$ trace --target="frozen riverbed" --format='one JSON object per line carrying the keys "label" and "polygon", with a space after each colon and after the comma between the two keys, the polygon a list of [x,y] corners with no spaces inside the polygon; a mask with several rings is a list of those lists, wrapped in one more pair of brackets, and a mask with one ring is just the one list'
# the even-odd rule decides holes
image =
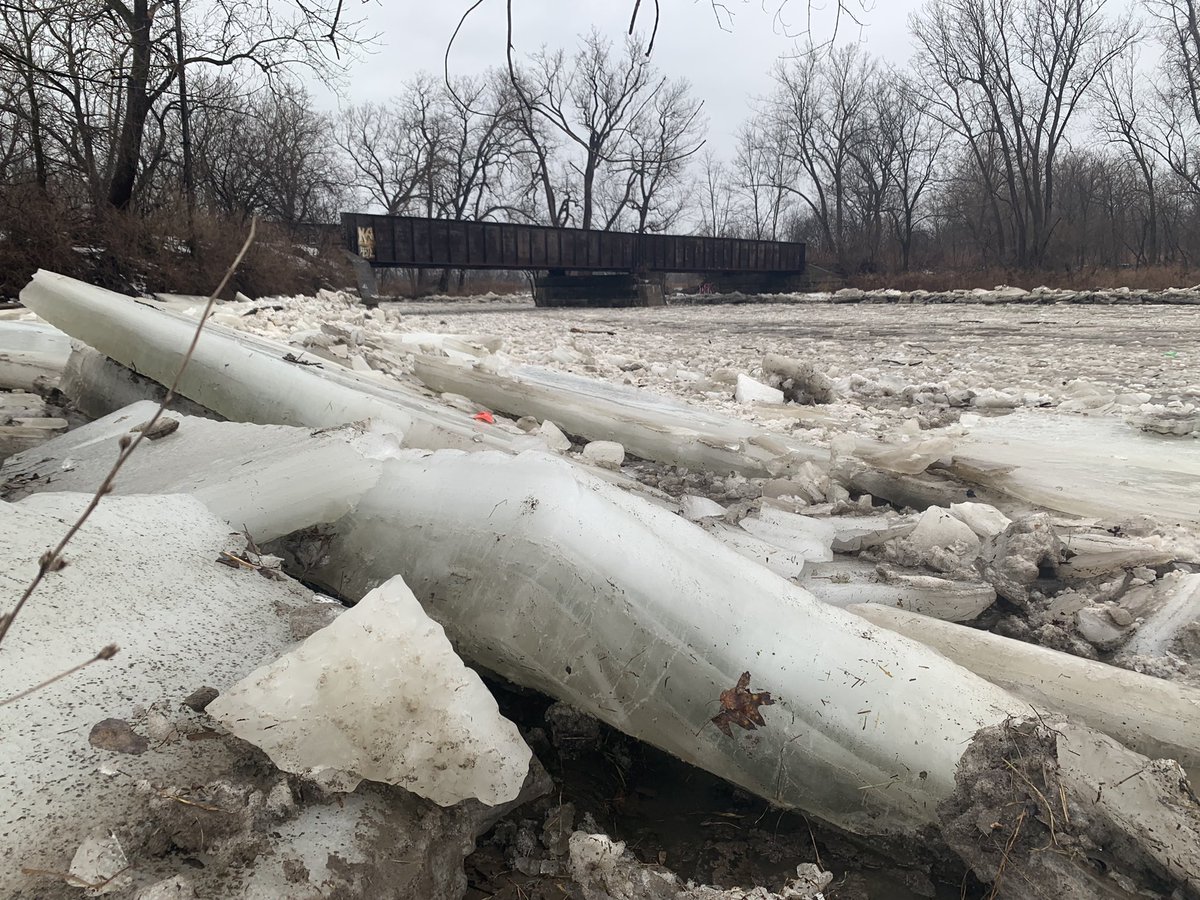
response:
{"label": "frozen riverbed", "polygon": [[[1194,308],[1174,306],[980,306],[779,304],[590,310],[536,309],[531,302],[465,300],[437,304],[424,302],[384,304],[385,313],[401,316],[406,329],[415,331],[484,332],[503,337],[505,352],[521,361],[649,388],[761,422],[774,418],[770,412],[736,404],[731,391],[716,397],[701,378],[723,369],[754,373],[767,352],[809,360],[845,388],[842,396],[858,409],[833,407],[825,417],[872,430],[889,427],[929,406],[919,402],[922,387],[939,386],[942,392],[972,391],[984,401],[974,405],[989,410],[1013,405],[1136,416],[1143,403],[1200,405],[1200,318]],[[568,347],[576,356],[553,350]]]}

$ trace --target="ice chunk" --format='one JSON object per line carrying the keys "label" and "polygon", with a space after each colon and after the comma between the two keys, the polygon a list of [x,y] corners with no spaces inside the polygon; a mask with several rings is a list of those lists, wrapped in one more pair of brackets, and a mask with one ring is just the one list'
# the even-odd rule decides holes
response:
{"label": "ice chunk", "polygon": [[887,566],[878,566],[862,560],[838,558],[829,563],[814,563],[806,567],[798,583],[824,602],[841,607],[859,603],[869,603],[895,607],[945,620],[960,622],[974,619],[995,602],[996,593],[990,585],[976,581],[963,581],[897,571]]}
{"label": "ice chunk", "polygon": [[239,737],[262,748],[282,770],[303,774],[341,772],[341,788],[352,791],[362,778],[395,784],[446,807],[472,797],[492,806],[516,799],[525,780],[531,754],[514,725],[500,715],[496,702],[478,676],[455,655],[441,627],[427,617],[401,577],[396,576],[366,595],[357,605],[278,660],[259,669],[212,701],[206,710]]}
{"label": "ice chunk", "polygon": [[761,402],[768,403],[784,403],[784,392],[780,390],[761,383],[743,374],[739,374],[734,395],[737,402],[744,404],[749,404]]}
{"label": "ice chunk", "polygon": [[914,530],[908,535],[907,540],[913,549],[924,556],[935,550],[958,547],[962,547],[969,551],[977,550],[981,544],[979,538],[972,529],[940,507],[930,507],[921,514]]}
{"label": "ice chunk", "polygon": [[1000,534],[1010,525],[1012,520],[999,510],[988,504],[972,502],[950,504],[950,514],[968,526],[980,538],[993,537]]}
{"label": "ice chunk", "polygon": [[0,322],[0,390],[33,390],[40,380],[56,383],[70,355],[70,339],[66,334],[45,323],[27,322]]}
{"label": "ice chunk", "polygon": [[620,443],[612,441],[591,441],[585,445],[582,451],[582,455],[585,460],[603,468],[618,469],[623,464],[625,457],[625,449]]}
{"label": "ice chunk", "polygon": [[833,398],[832,383],[826,375],[817,371],[810,362],[788,358],[775,354],[766,354],[762,364],[763,369],[782,391],[786,400],[801,404],[829,404]]}
{"label": "ice chunk", "polygon": [[704,527],[720,542],[745,558],[756,561],[781,577],[791,580],[799,577],[805,566],[806,560],[802,554],[792,551],[786,551],[774,544],[753,536],[737,527],[732,527],[719,523],[709,523]]}
{"label": "ice chunk", "polygon": [[916,440],[906,437],[895,443],[884,443],[861,438],[855,440],[854,455],[873,466],[888,472],[907,475],[915,475],[925,471],[931,464],[949,455],[956,443],[951,437],[939,436]]}
{"label": "ice chunk", "polygon": [[681,498],[681,511],[684,518],[693,522],[708,518],[719,518],[724,516],[726,512],[725,508],[711,499],[692,495],[686,495]]}
{"label": "ice chunk", "polygon": [[121,843],[113,833],[105,836],[90,836],[80,845],[71,862],[68,883],[80,887],[86,887],[88,896],[100,896],[128,888],[132,883],[132,876],[128,873],[129,863]]}
{"label": "ice chunk", "polygon": [[537,430],[540,435],[545,438],[548,447],[557,452],[564,452],[571,449],[572,443],[561,430],[557,427],[553,421],[547,419],[541,423]]}
{"label": "ice chunk", "polygon": [[1168,758],[1178,760],[1196,778],[1200,777],[1200,738],[1194,726],[1200,715],[1200,690],[973,628],[942,622],[905,610],[865,604],[848,608],[853,612],[878,625],[919,640],[951,659],[1040,707],[1065,714],[1115,738],[1151,758]]}
{"label": "ice chunk", "polygon": [[[101,353],[79,342],[73,342],[73,348],[59,381],[59,388],[79,412],[93,419],[101,418],[132,404],[145,400],[160,403],[167,393],[164,386],[113,361]],[[215,418],[216,414],[184,397],[175,396],[169,406],[172,411],[193,415]]]}
{"label": "ice chunk", "polygon": [[1076,532],[1064,536],[1063,543],[1070,555],[1065,563],[1059,566],[1060,573],[1067,577],[1086,578],[1141,566],[1155,566],[1172,561],[1175,557],[1175,550],[1157,538],[1141,540],[1104,533]]}
{"label": "ice chunk", "polygon": [[834,531],[832,549],[838,552],[853,552],[875,546],[888,540],[908,536],[916,526],[916,516],[900,516],[893,514],[861,516],[835,516],[828,520]]}
{"label": "ice chunk", "polygon": [[1200,620],[1200,574],[1171,573],[1158,581],[1153,588],[1144,588],[1135,596],[1127,596],[1122,599],[1122,608],[1132,608],[1145,619],[1123,649],[1130,654],[1157,656],[1169,651],[1183,630]]}
{"label": "ice chunk", "polygon": [[829,452],[739,420],[656,395],[651,392],[541,368],[505,366],[491,356],[474,365],[457,364],[441,358],[419,357],[414,360],[414,374],[433,390],[458,392],[492,409],[515,415],[529,415],[551,420],[571,434],[593,440],[619,441],[628,452],[641,458],[722,473],[735,472],[750,476],[779,475],[808,461],[825,467]]}
{"label": "ice chunk", "polygon": [[745,517],[739,524],[747,532],[783,550],[795,553],[810,561],[828,561],[833,559],[832,546],[836,531],[829,521],[787,512],[765,506],[757,516]]}
{"label": "ice chunk", "polygon": [[[858,832],[908,831],[934,819],[937,799],[949,791],[961,748],[978,729],[1024,709],[1017,699],[917,645],[869,627],[719,544],[681,517],[600,481],[565,461],[542,454],[405,453],[385,463],[382,481],[334,531],[324,562],[308,576],[356,598],[399,571],[466,660],[556,698],[784,806],[803,808]],[[763,709],[766,727],[729,737],[710,722],[718,700],[749,669],[752,689],[774,691],[777,703]]]}

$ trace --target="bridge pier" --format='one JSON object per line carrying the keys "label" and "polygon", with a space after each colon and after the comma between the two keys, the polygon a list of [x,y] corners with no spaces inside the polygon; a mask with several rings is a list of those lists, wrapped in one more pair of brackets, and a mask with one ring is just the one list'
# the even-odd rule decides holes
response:
{"label": "bridge pier", "polygon": [[663,275],[638,276],[630,273],[600,274],[567,274],[560,270],[552,270],[546,274],[535,276],[534,300],[537,307],[639,307],[662,306],[665,302]]}

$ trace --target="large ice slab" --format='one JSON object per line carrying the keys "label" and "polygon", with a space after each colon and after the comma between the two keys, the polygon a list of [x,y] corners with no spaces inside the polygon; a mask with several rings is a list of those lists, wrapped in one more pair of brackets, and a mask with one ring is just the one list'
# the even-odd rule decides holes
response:
{"label": "large ice slab", "polygon": [[[175,431],[160,439],[144,441],[125,464],[114,484],[116,494],[190,493],[235,529],[246,528],[256,540],[266,541],[298,529],[341,518],[379,478],[379,459],[397,450],[399,437],[359,426],[320,430],[226,422],[169,414],[165,418],[179,423]],[[0,467],[0,479],[7,500],[42,491],[88,491],[100,484],[117,457],[119,439],[150,419],[158,405],[144,400],[6,460]]]}
{"label": "large ice slab", "polygon": [[65,365],[71,349],[69,336],[45,323],[0,321],[0,390],[33,390],[38,379],[57,380]]}
{"label": "large ice slab", "polygon": [[352,791],[362,779],[395,784],[446,807],[471,798],[492,806],[515,800],[526,780],[531,754],[513,723],[500,715],[496,702],[479,677],[454,654],[441,626],[428,618],[401,577],[395,576],[369,593],[353,608],[276,661],[262,667],[217,698],[206,710],[239,737],[262,748],[285,771],[318,776],[322,782]]}
{"label": "large ice slab", "polygon": [[[397,384],[388,385],[340,367],[302,363],[287,345],[236,332],[215,323],[208,323],[179,387],[180,394],[228,419],[266,424],[329,427],[372,418],[402,433],[407,446],[474,449],[480,445],[506,449],[541,445],[537,438],[476,421],[466,413],[447,408]],[[196,320],[51,272],[39,271],[21,293],[22,302],[48,321],[121,364],[163,384],[171,383],[196,329]]]}
{"label": "large ice slab", "polygon": [[1141,514],[1172,523],[1200,523],[1200,441],[1193,439],[1147,435],[1111,418],[1074,416],[1024,410],[1006,416],[980,419],[954,446],[952,469],[966,478],[1024,501],[1069,514],[1118,522]]}
{"label": "large ice slab", "polygon": [[806,462],[827,463],[827,452],[785,435],[770,432],[753,424],[678,402],[644,390],[531,366],[507,367],[491,356],[475,364],[421,355],[414,360],[414,374],[433,390],[460,394],[505,413],[550,419],[566,432],[589,439],[620,442],[630,453],[643,458],[722,473],[735,472],[753,476],[780,475]]}
{"label": "large ice slab", "polygon": [[[870,627],[740,556],[675,514],[611,487],[566,462],[540,454],[405,453],[385,463],[379,487],[367,494],[325,547],[326,561],[309,576],[337,584],[348,596],[361,596],[399,571],[466,659],[580,708],[616,727],[787,807],[800,807],[858,832],[908,832],[934,819],[937,800],[949,791],[961,748],[979,728],[1025,709],[1015,697],[910,641]],[[777,703],[764,709],[765,727],[728,736],[708,721],[720,710],[719,699],[749,670],[752,690],[772,691]]]}
{"label": "large ice slab", "polygon": [[1195,776],[1200,776],[1200,690],[973,628],[942,622],[905,610],[865,604],[848,608],[869,621],[924,643],[951,659],[1040,707],[1064,713],[1122,741],[1131,748],[1152,758],[1176,759]]}

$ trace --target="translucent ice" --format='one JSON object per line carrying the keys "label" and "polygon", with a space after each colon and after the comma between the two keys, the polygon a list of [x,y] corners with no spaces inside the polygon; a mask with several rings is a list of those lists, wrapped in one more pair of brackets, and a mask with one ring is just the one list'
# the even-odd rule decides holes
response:
{"label": "translucent ice", "polygon": [[239,737],[262,748],[282,770],[298,773],[321,773],[323,783],[330,783],[330,769],[344,774],[335,780],[343,790],[353,790],[362,778],[396,785],[448,807],[471,797],[493,806],[516,798],[528,772],[530,753],[515,725],[500,715],[496,702],[478,676],[455,655],[441,627],[429,619],[399,575],[367,594],[358,604],[279,659],[258,669],[213,701],[206,710]]}
{"label": "translucent ice", "polygon": [[508,366],[495,357],[486,357],[474,365],[432,357],[417,357],[413,372],[432,390],[457,392],[497,411],[551,420],[574,436],[620,442],[630,453],[642,458],[721,473],[735,472],[758,477],[783,473],[808,461],[824,466],[829,459],[826,451],[737,419],[659,396],[651,392],[542,368]]}

